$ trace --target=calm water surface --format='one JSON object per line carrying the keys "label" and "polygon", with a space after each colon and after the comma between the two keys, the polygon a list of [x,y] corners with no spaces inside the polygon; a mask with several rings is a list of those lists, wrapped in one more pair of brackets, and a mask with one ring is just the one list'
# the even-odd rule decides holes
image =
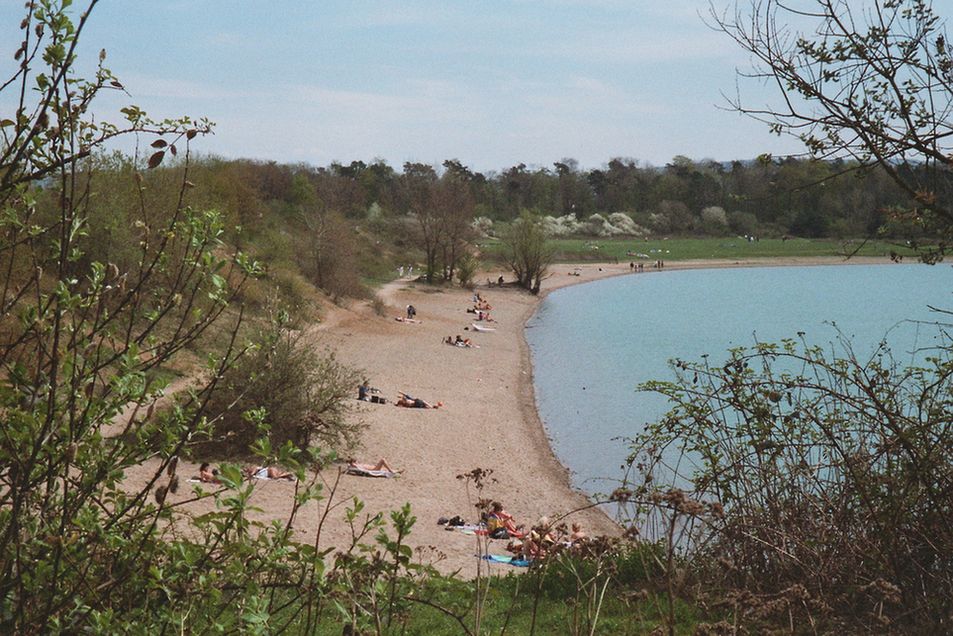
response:
{"label": "calm water surface", "polygon": [[639,383],[654,379],[673,379],[668,363],[674,357],[696,362],[706,353],[713,362],[726,359],[727,348],[795,337],[800,330],[812,345],[835,342],[839,331],[851,339],[855,353],[862,359],[886,336],[898,361],[910,362],[916,350],[940,343],[938,328],[914,322],[943,322],[945,317],[929,310],[928,305],[953,310],[953,268],[944,266],[903,265],[743,268],[634,274],[561,289],[548,296],[528,324],[526,334],[533,358],[537,406],[558,457],[573,473],[575,485],[590,493],[610,491],[628,451],[624,443],[616,438],[631,436],[668,411],[663,398],[634,390]]}

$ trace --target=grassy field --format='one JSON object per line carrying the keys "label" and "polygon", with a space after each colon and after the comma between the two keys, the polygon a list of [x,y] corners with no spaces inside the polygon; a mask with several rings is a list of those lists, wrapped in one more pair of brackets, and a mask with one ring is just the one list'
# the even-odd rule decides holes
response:
{"label": "grassy field", "polygon": [[[620,239],[554,239],[555,262],[614,262],[667,260],[671,261],[709,259],[778,258],[818,256],[843,257],[856,251],[857,255],[882,257],[887,258],[891,250],[907,257],[915,257],[912,251],[884,241],[848,241],[794,238],[786,240],[778,239],[765,239],[750,242],[742,238],[725,238]],[[486,256],[491,259],[498,256],[501,248],[498,241],[486,240],[481,243],[481,248]]]}

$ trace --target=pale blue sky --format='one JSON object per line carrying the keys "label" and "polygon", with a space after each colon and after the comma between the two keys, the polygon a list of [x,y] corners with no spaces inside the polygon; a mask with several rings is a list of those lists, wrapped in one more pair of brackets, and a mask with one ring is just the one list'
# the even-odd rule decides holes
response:
{"label": "pale blue sky", "polygon": [[[396,167],[409,160],[436,164],[453,157],[478,170],[500,170],[518,163],[547,166],[565,157],[576,158],[584,168],[598,167],[613,157],[630,157],[661,166],[679,154],[696,159],[750,159],[763,152],[779,154],[801,151],[797,142],[770,135],[764,125],[723,109],[721,92],[734,93],[737,69],[748,61],[729,39],[704,26],[708,0],[516,0],[491,2],[399,1],[102,0],[93,14],[80,54],[92,65],[100,48],[108,50],[107,63],[133,96],[115,95],[102,105],[114,109],[133,102],[154,116],[206,116],[217,123],[215,136],[197,141],[196,150],[220,155],[325,165],[332,161],[383,158]],[[0,42],[15,43],[22,4],[19,0],[0,0]],[[763,104],[769,93],[750,83],[741,87],[751,101]],[[1,67],[6,75],[13,58],[5,54]]]}

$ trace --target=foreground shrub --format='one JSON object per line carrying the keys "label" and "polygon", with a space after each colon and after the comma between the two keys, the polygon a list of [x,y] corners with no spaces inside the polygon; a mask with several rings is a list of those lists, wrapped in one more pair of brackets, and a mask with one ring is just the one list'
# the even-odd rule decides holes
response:
{"label": "foreground shrub", "polygon": [[674,410],[637,439],[632,461],[644,480],[624,498],[643,527],[667,538],[690,557],[712,598],[747,619],[811,624],[825,629],[949,631],[953,614],[953,457],[953,360],[945,348],[926,360],[923,368],[899,368],[883,347],[867,362],[859,362],[845,345],[845,358],[829,358],[821,349],[790,342],[734,350],[724,365],[676,363],[677,382],[647,385],[672,399]]}

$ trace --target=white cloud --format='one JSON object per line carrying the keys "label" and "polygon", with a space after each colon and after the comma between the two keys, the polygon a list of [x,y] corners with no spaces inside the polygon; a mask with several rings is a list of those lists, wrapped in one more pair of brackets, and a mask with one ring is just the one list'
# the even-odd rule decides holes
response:
{"label": "white cloud", "polygon": [[134,100],[138,100],[143,97],[166,98],[178,99],[185,103],[197,100],[246,99],[249,95],[249,88],[232,86],[227,87],[210,82],[200,82],[191,80],[173,79],[127,72],[118,72],[121,81]]}

